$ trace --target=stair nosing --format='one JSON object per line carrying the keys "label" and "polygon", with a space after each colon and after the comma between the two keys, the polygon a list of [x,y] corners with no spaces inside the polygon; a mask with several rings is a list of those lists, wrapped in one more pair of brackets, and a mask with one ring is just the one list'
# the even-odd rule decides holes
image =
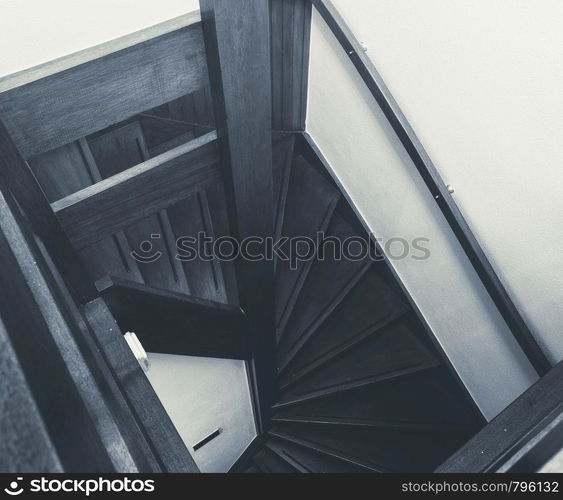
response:
{"label": "stair nosing", "polygon": [[424,365],[417,365],[412,367],[394,371],[372,377],[367,377],[360,380],[335,387],[334,390],[327,390],[312,392],[305,396],[300,398],[273,405],[272,408],[276,410],[300,404],[306,402],[331,396],[339,393],[348,391],[375,384],[384,383],[393,379],[412,375],[421,371],[429,370],[441,365],[438,359],[432,363]]}

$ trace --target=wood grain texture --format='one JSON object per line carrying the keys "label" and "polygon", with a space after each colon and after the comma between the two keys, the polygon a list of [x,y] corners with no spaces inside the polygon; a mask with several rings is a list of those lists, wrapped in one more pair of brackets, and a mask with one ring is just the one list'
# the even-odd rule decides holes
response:
{"label": "wood grain texture", "polygon": [[87,301],[96,296],[96,291],[59,221],[53,212],[49,203],[31,169],[21,155],[5,127],[0,120],[0,186],[4,192],[12,192],[19,205],[29,220],[34,230],[43,240],[62,275],[79,300]]}
{"label": "wood grain texture", "polygon": [[83,309],[86,319],[102,350],[105,358],[110,365],[133,412],[151,446],[154,453],[163,472],[177,473],[200,472],[151,385],[122,335],[116,322],[101,299],[97,299],[85,305]]}
{"label": "wood grain texture", "polygon": [[495,472],[521,447],[544,427],[543,419],[555,410],[561,411],[561,404],[563,396],[563,362],[560,362],[522,395],[502,412],[467,443],[437,469],[436,472],[453,473],[470,473]]}
{"label": "wood grain texture", "polygon": [[79,249],[99,240],[180,200],[207,184],[220,179],[219,156],[215,133],[210,133],[187,144],[149,160],[82,190],[52,204],[53,209],[73,244]]}
{"label": "wood grain texture", "polygon": [[0,114],[21,153],[27,158],[69,143],[141,112],[162,104],[204,87],[208,84],[201,24],[192,25],[105,56],[0,94]]}
{"label": "wood grain texture", "polygon": [[307,0],[270,0],[271,20],[272,83],[273,125],[274,130],[295,131],[305,130],[306,102],[307,98],[310,32],[311,20],[311,2]]}
{"label": "wood grain texture", "polygon": [[21,231],[15,216],[15,204],[0,196],[0,255],[3,265],[0,271],[0,315],[29,387],[63,469],[68,472],[112,472],[116,469],[99,433],[93,416],[89,411],[82,391],[86,389],[81,380],[73,379],[77,372],[70,372],[72,362],[80,363],[80,354],[69,345],[62,345],[58,343],[68,327],[64,323],[57,305],[52,299],[38,269],[37,259]]}
{"label": "wood grain texture", "polygon": [[62,472],[62,467],[41,415],[26,380],[25,375],[9,340],[4,324],[0,321],[0,379],[0,434],[2,438],[0,442],[0,473],[43,473]]}
{"label": "wood grain texture", "polygon": [[169,354],[215,357],[234,359],[246,359],[249,352],[246,335],[246,320],[240,308],[131,282],[117,278],[108,277],[96,284],[121,328],[125,331],[134,331],[148,351]]}
{"label": "wood grain texture", "polygon": [[[87,142],[82,139],[39,155],[28,161],[49,202],[52,203],[102,180],[102,178]],[[131,251],[125,237],[124,233],[120,232],[97,242],[77,252],[81,262],[87,270],[93,282],[109,273],[142,282],[142,278],[136,262],[129,255]]]}
{"label": "wood grain texture", "polygon": [[[226,173],[226,187],[233,234],[242,241],[248,237],[266,238],[273,236],[274,224],[272,150],[272,100],[270,52],[270,15],[268,2],[240,0],[202,0],[200,4],[215,111],[216,123],[221,143]],[[255,356],[251,365],[258,385],[259,427],[267,426],[271,406],[276,397],[274,323],[274,262],[263,259],[253,262],[247,259],[240,262],[238,277],[241,292],[241,301],[252,329]]]}

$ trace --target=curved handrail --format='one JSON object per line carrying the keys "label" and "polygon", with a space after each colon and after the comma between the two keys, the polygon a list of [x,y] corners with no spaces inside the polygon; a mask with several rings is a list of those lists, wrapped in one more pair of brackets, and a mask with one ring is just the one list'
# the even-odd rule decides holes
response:
{"label": "curved handrail", "polygon": [[314,6],[327,24],[354,66],[394,130],[461,245],[483,284],[521,347],[540,376],[548,372],[552,366],[531,332],[462,214],[457,206],[448,189],[429,156],[378,72],[349,27],[330,0],[311,0]]}

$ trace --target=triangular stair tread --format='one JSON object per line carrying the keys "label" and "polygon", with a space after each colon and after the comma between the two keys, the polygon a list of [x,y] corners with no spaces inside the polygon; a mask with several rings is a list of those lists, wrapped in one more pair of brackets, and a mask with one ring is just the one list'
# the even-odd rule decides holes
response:
{"label": "triangular stair tread", "polygon": [[392,290],[379,275],[374,264],[350,292],[341,303],[300,348],[289,363],[279,369],[285,373],[280,381],[281,387],[285,387],[315,369],[364,338],[405,314],[409,309],[399,296]]}
{"label": "triangular stair tread", "polygon": [[[301,156],[294,159],[290,175],[283,226],[280,236],[290,238],[309,238],[316,242],[317,233],[326,231],[340,195],[334,187]],[[276,303],[276,320],[278,328],[283,330],[313,260],[301,261],[296,261],[294,270],[287,260],[278,259],[276,267],[276,281],[275,285]],[[282,251],[289,255],[289,242],[281,247]]]}
{"label": "triangular stair tread", "polygon": [[395,425],[412,425],[441,426],[455,428],[475,428],[476,420],[471,408],[447,373],[445,367],[437,367],[432,369],[346,391],[280,409],[276,413],[276,417],[282,418],[323,419],[335,419],[359,422],[389,422]]}
{"label": "triangular stair tread", "polygon": [[428,368],[439,364],[439,360],[426,348],[409,327],[400,321],[384,328],[332,361],[311,373],[297,384],[282,393],[281,402],[288,402],[338,392],[362,383],[392,374],[407,371]]}
{"label": "triangular stair tread", "polygon": [[464,443],[471,436],[454,434],[441,435],[438,440],[435,434],[389,429],[378,429],[350,426],[332,426],[321,424],[277,424],[276,429],[282,429],[285,434],[293,436],[332,452],[353,458],[359,462],[375,468],[393,472],[430,472]]}
{"label": "triangular stair tread", "polygon": [[360,469],[368,473],[384,473],[393,471],[385,469],[380,466],[369,463],[338,450],[328,447],[321,443],[314,442],[301,435],[293,433],[291,429],[289,431],[286,426],[275,426],[269,431],[269,435],[286,443],[290,443],[316,454]]}
{"label": "triangular stair tread", "polygon": [[[324,259],[315,259],[308,274],[284,331],[279,337],[278,356],[278,366],[284,366],[287,357],[291,357],[299,347],[332,312],[339,304],[367,270],[370,266],[369,257],[361,260],[350,260],[343,258],[336,258],[333,249],[333,245],[326,245]],[[335,237],[341,241],[358,235],[353,228],[336,212],[327,230],[327,235]]]}
{"label": "triangular stair tread", "polygon": [[273,172],[275,225],[274,232],[276,240],[281,232],[283,224],[291,168],[293,160],[293,156],[295,144],[295,139],[294,134],[273,133]]}
{"label": "triangular stair tread", "polygon": [[264,446],[253,456],[253,461],[260,469],[266,473],[295,473],[298,471],[285,460],[281,458],[275,453]]}
{"label": "triangular stair tread", "polygon": [[320,453],[306,447],[298,445],[289,441],[285,441],[271,436],[267,443],[268,447],[276,449],[280,453],[287,457],[288,460],[292,460],[303,472],[316,473],[371,473],[372,471],[349,462]]}

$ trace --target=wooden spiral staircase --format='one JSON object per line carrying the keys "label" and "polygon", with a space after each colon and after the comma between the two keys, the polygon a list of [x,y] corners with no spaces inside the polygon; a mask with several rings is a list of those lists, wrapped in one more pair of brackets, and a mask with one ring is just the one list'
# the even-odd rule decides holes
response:
{"label": "wooden spiral staircase", "polygon": [[[484,422],[385,259],[339,257],[330,243],[293,267],[284,259],[255,264],[212,258],[179,259],[178,239],[203,234],[212,239],[261,235],[316,238],[318,232],[339,242],[367,235],[346,195],[333,180],[316,149],[303,132],[307,61],[304,55],[310,2],[273,1],[271,16],[265,1],[256,11],[219,13],[207,47],[208,79],[201,22],[60,74],[0,94],[0,117],[8,119],[0,131],[2,205],[0,247],[8,265],[0,273],[0,315],[8,333],[0,329],[0,341],[18,354],[20,365],[9,365],[23,390],[38,407],[37,417],[48,431],[34,442],[50,441],[34,457],[24,454],[10,465],[16,470],[198,472],[196,465],[120,334],[133,330],[148,352],[240,359],[249,361],[258,437],[233,466],[231,472],[266,473],[327,472],[432,472],[475,434]],[[148,74],[142,70],[146,53],[167,55],[157,62],[169,71],[185,66],[190,78],[158,83],[158,99],[140,85],[133,112],[128,95],[97,113],[99,94],[113,100],[115,88],[132,88]],[[31,412],[20,423],[17,412],[7,415],[12,435],[18,436],[38,427]],[[234,45],[254,47],[240,62],[228,29],[234,15],[243,27]],[[141,67],[134,79],[114,71],[127,59]],[[256,20],[272,21],[272,46],[269,54],[270,32],[254,31]],[[67,102],[80,111],[83,120],[67,124]],[[70,82],[86,87],[61,99],[61,89]],[[56,123],[56,133],[37,125],[44,113]],[[40,102],[26,116],[20,112],[34,98]],[[202,0],[203,19],[214,8]],[[40,394],[58,394],[58,399],[41,398]],[[5,292],[11,284],[18,297]],[[379,254],[372,241],[371,256]]]}

